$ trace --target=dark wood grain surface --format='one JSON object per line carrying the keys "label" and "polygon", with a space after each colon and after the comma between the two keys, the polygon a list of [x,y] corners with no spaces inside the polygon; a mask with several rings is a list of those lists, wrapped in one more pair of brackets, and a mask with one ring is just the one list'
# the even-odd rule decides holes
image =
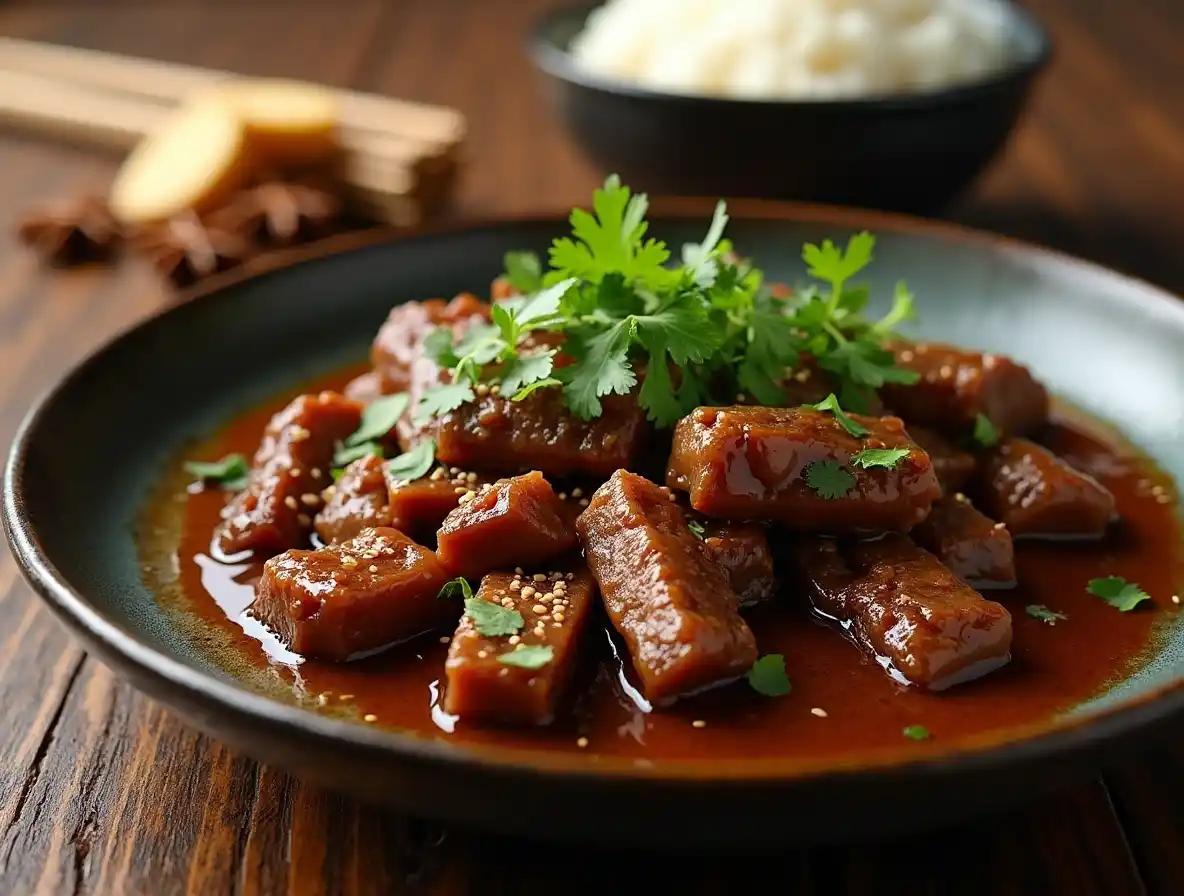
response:
{"label": "dark wood grain surface", "polygon": [[[187,729],[84,654],[33,597],[7,552],[0,556],[0,893],[204,894],[209,893],[548,893],[627,891],[642,883],[635,857],[523,843],[436,827],[320,791],[246,759]],[[470,118],[471,154],[451,215],[500,213],[581,203],[599,179],[547,114],[522,48],[524,30],[547,0],[253,0],[249,2],[0,2],[0,33],[270,75],[288,75],[454,105]],[[1184,292],[1184,3],[1174,0],[1033,0],[1028,4],[1050,24],[1057,46],[1055,62],[1010,150],[950,214],[953,219],[1053,245]],[[847,848],[795,850],[752,860],[656,859],[663,891],[680,892],[1095,894],[1184,894],[1184,750],[1146,756],[1072,792],[1056,794],[1017,812],[927,836]],[[149,271],[136,265],[48,274],[15,243],[0,241],[0,444],[6,445],[30,402],[66,368],[111,334],[163,305],[169,295]],[[9,231],[26,203],[103,184],[113,170],[110,159],[0,132],[0,230]]]}

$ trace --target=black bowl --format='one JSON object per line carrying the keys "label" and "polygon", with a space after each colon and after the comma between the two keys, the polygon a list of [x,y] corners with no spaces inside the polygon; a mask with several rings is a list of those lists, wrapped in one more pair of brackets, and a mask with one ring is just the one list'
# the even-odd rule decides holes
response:
{"label": "black bowl", "polygon": [[552,11],[535,28],[530,47],[536,66],[549,76],[550,95],[562,119],[590,159],[606,173],[616,172],[634,189],[678,195],[785,198],[912,211],[934,211],[960,193],[999,152],[1020,117],[1034,80],[1050,59],[1052,45],[1045,29],[1028,13],[1013,6],[1010,17],[1011,65],[995,76],[968,84],[932,91],[857,99],[749,100],[661,93],[589,74],[575,63],[567,49],[594,7],[583,6]]}

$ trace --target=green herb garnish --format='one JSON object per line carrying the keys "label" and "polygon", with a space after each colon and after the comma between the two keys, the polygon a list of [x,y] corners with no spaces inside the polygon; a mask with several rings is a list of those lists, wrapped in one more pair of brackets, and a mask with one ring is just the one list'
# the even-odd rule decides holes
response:
{"label": "green herb garnish", "polygon": [[524,627],[524,619],[519,612],[477,597],[466,597],[464,602],[465,614],[472,622],[477,633],[489,637],[496,637],[514,635]]}
{"label": "green herb garnish", "polygon": [[393,481],[409,482],[420,478],[427,474],[434,464],[436,444],[435,440],[429,439],[420,443],[407,452],[387,462],[387,475]]}
{"label": "green herb garnish", "polygon": [[239,453],[231,453],[215,462],[193,461],[184,463],[184,468],[187,473],[206,483],[217,483],[223,490],[236,491],[246,488],[250,471],[248,462],[245,456]]}
{"label": "green herb garnish", "polygon": [[354,461],[364,457],[372,455],[381,458],[385,455],[381,443],[371,441],[352,446],[347,446],[340,442],[336,447],[332,462],[334,467],[344,468]]}
{"label": "green herb garnish", "polygon": [[352,447],[382,439],[392,430],[406,409],[408,402],[407,393],[397,393],[381,397],[370,403],[363,411],[359,428],[345,440],[345,446]]}
{"label": "green herb garnish", "polygon": [[973,433],[973,439],[980,447],[991,447],[997,444],[999,438],[996,428],[987,416],[980,412],[976,415]]}
{"label": "green herb garnish", "polygon": [[701,541],[705,540],[706,536],[706,531],[704,525],[697,520],[692,520],[687,521],[687,527],[695,537]]}
{"label": "green herb garnish", "polygon": [[471,586],[467,580],[462,577],[458,577],[444,584],[438,594],[438,599],[450,599],[461,595],[466,601],[474,597]]}
{"label": "green herb garnish", "polygon": [[[787,297],[775,298],[758,269],[734,257],[723,234],[728,222],[725,204],[719,203],[704,241],[682,247],[681,265],[673,266],[667,245],[647,236],[647,197],[633,193],[613,175],[593,195],[592,210],[574,209],[570,216],[572,235],[554,240],[546,267],[528,252],[507,255],[506,276],[524,295],[492,306],[493,323],[472,327],[455,344],[449,330],[434,332],[427,353],[452,374],[452,382],[428,391],[415,411],[419,421],[447,413],[474,399],[476,384],[500,385],[502,397],[520,400],[543,388],[560,389],[570,412],[586,420],[601,415],[605,396],[634,392],[650,421],[668,427],[699,405],[731,403],[727,398],[741,391],[768,405],[782,403],[785,373],[808,354],[836,380],[836,394],[858,396],[887,382],[914,383],[918,374],[895,366],[893,354],[880,346],[893,328],[912,316],[912,298],[903,284],[898,285],[891,312],[877,323],[861,315],[869,293],[850,281],[870,262],[875,239],[867,233],[854,236],[843,250],[828,241],[802,250],[811,274],[826,286],[806,286]],[[540,348],[529,334],[540,330],[562,334],[562,350],[572,362],[556,369],[551,348]]]}
{"label": "green herb garnish", "polygon": [[756,661],[747,673],[747,681],[754,690],[765,696],[772,697],[783,696],[791,692],[791,683],[787,674],[783,654],[767,654]]}
{"label": "green herb garnish", "polygon": [[1110,577],[1092,579],[1088,584],[1086,589],[1089,593],[1099,597],[1122,612],[1129,612],[1142,602],[1151,600],[1150,596],[1138,585],[1130,582],[1119,576],[1108,576]]}
{"label": "green herb garnish", "polygon": [[515,650],[504,653],[498,656],[498,661],[507,665],[534,670],[546,665],[552,661],[554,652],[552,646],[542,646],[520,645]]}
{"label": "green herb garnish", "polygon": [[922,725],[909,725],[902,730],[902,734],[908,739],[916,741],[921,741],[929,739],[931,735],[930,731]]}
{"label": "green herb garnish", "polygon": [[806,484],[821,497],[828,500],[841,498],[855,487],[856,480],[853,474],[835,461],[825,460],[812,463],[806,468]]}
{"label": "green herb garnish", "polygon": [[1043,605],[1035,604],[1025,606],[1025,612],[1031,617],[1044,622],[1052,627],[1059,621],[1067,620],[1067,615],[1054,611]]}
{"label": "green herb garnish", "polygon": [[909,449],[903,448],[893,449],[865,449],[852,456],[851,461],[853,465],[867,469],[878,467],[894,470],[909,453]]}
{"label": "green herb garnish", "polygon": [[830,411],[844,430],[853,437],[862,438],[868,435],[869,430],[855,421],[842,410],[838,397],[832,392],[824,400],[810,406],[815,410],[822,411]]}

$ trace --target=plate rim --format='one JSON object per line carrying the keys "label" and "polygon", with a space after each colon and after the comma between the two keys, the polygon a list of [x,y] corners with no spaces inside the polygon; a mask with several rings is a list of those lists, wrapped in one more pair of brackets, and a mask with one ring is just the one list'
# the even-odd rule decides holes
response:
{"label": "plate rim", "polygon": [[[2,519],[7,542],[24,577],[53,612],[85,643],[113,665],[134,670],[133,685],[146,678],[183,695],[180,703],[193,701],[296,736],[328,741],[335,747],[378,752],[395,761],[411,761],[494,774],[548,775],[576,781],[724,788],[843,784],[891,779],[930,779],[954,773],[995,772],[1055,757],[1087,756],[1184,718],[1184,674],[1153,692],[1020,739],[995,742],[934,755],[869,761],[856,759],[820,767],[786,758],[721,762],[687,761],[645,765],[620,757],[596,757],[596,762],[557,750],[489,745],[458,745],[331,718],[269,697],[232,680],[203,671],[153,648],[108,619],[68,582],[42,547],[26,509],[23,481],[30,445],[43,418],[58,396],[139,330],[184,313],[192,303],[267,274],[305,262],[314,262],[386,243],[439,239],[475,231],[536,224],[563,226],[570,210],[548,210],[432,223],[407,232],[383,228],[334,236],[318,242],[270,253],[180,292],[176,301],[128,324],[65,371],[32,405],[17,430],[4,467]],[[1035,259],[1077,276],[1109,280],[1127,288],[1122,301],[1184,330],[1184,302],[1167,290],[1122,272],[1053,249],[950,222],[858,208],[761,200],[728,200],[732,220],[801,223],[933,237]],[[652,201],[650,214],[653,219],[709,220],[716,200],[692,197],[668,197]]]}

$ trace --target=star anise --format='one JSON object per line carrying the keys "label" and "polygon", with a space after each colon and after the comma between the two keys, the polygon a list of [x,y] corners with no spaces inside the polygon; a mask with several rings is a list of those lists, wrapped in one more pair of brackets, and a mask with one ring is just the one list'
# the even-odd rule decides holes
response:
{"label": "star anise", "polygon": [[251,256],[253,247],[242,236],[202,222],[194,212],[186,212],[165,222],[145,229],[136,239],[136,247],[149,258],[159,272],[180,288],[187,287],[204,278],[236,266]]}
{"label": "star anise", "polygon": [[124,239],[124,233],[103,199],[95,196],[85,196],[52,205],[30,210],[18,226],[17,236],[45,261],[56,266],[69,266],[91,261],[109,260]]}
{"label": "star anise", "polygon": [[237,195],[225,206],[212,213],[207,220],[213,226],[265,246],[285,246],[326,234],[341,218],[343,211],[342,199],[333,192],[302,183],[274,181],[258,185]]}

